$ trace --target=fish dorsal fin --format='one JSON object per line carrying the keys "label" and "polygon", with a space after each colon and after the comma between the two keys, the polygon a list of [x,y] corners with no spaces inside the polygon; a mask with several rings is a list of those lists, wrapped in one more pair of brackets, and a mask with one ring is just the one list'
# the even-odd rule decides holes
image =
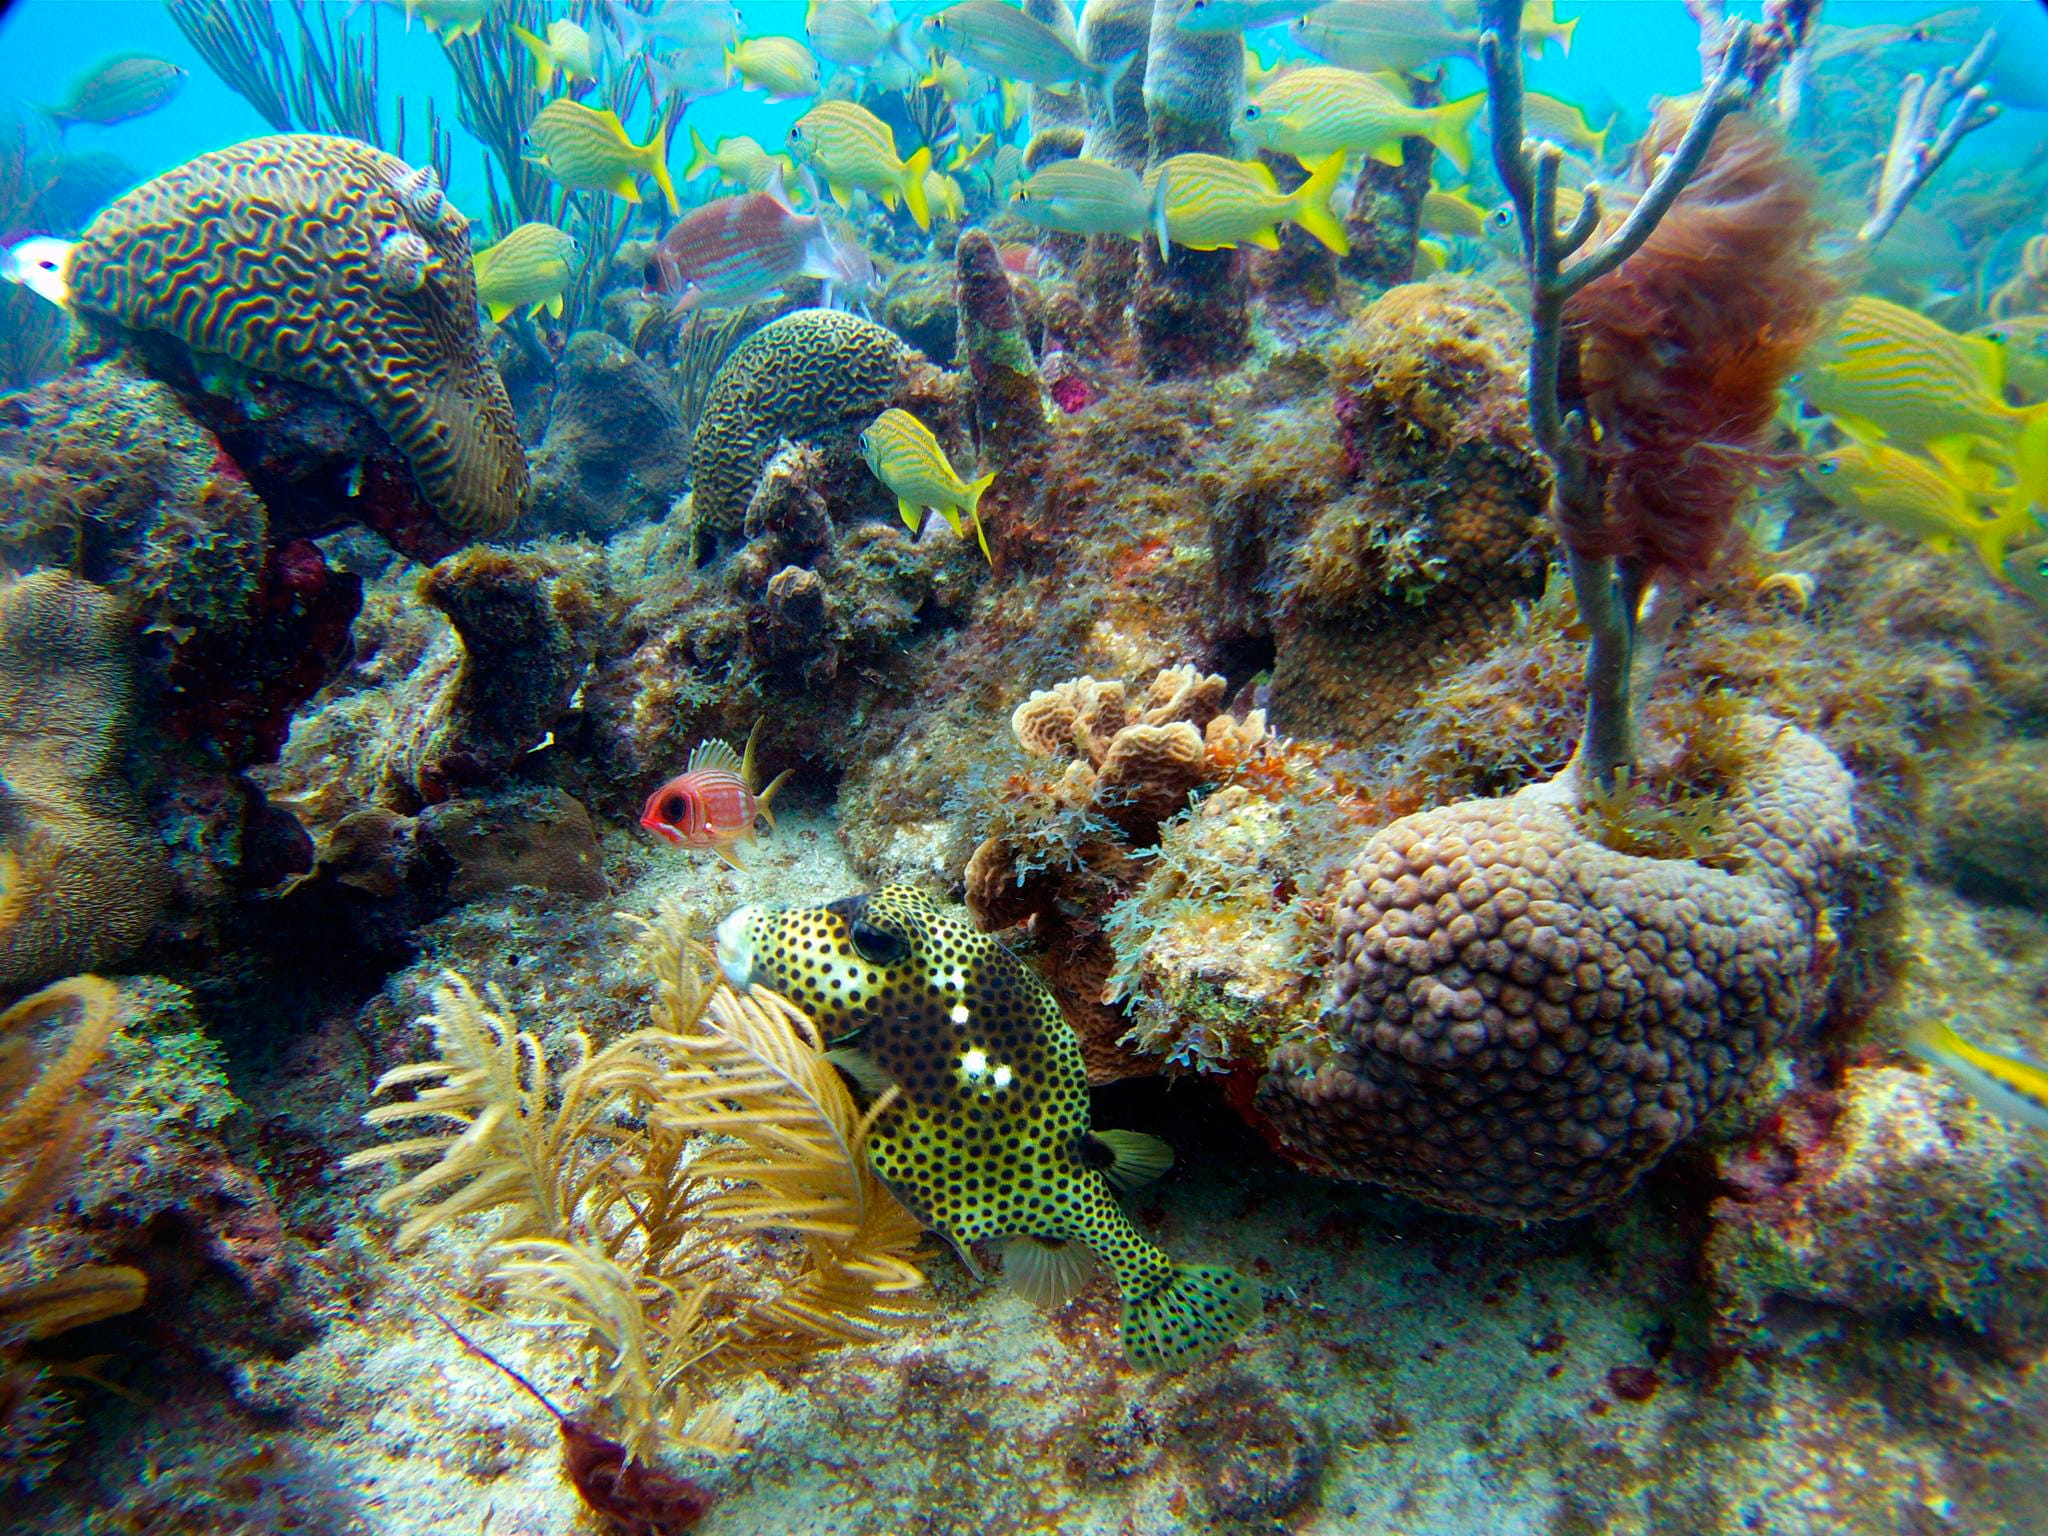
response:
{"label": "fish dorsal fin", "polygon": [[695,773],[704,771],[723,770],[741,777],[743,764],[739,754],[724,740],[704,740],[694,748],[686,765],[686,772]]}

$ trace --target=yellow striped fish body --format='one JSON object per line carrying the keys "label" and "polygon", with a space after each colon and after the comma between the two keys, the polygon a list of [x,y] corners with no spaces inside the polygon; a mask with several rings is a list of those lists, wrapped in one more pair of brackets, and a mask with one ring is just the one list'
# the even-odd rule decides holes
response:
{"label": "yellow striped fish body", "polygon": [[1597,159],[1604,158],[1607,138],[1614,124],[1611,117],[1607,126],[1595,131],[1581,110],[1573,104],[1541,93],[1529,92],[1524,96],[1525,124],[1532,135],[1585,151]]}
{"label": "yellow striped fish body", "polygon": [[762,36],[738,41],[726,49],[728,79],[735,75],[775,100],[792,100],[818,93],[821,75],[818,59],[797,39],[784,36]]}
{"label": "yellow striped fish body", "polygon": [[934,55],[930,67],[918,83],[920,87],[938,89],[952,105],[958,106],[982,94],[986,87],[987,77],[971,69],[958,58],[950,55]]}
{"label": "yellow striped fish body", "polygon": [[1246,242],[1266,249],[1278,249],[1277,225],[1294,221],[1331,250],[1343,254],[1349,243],[1329,201],[1344,165],[1343,152],[1332,153],[1294,193],[1280,192],[1271,169],[1262,163],[1197,153],[1174,156],[1146,174],[1150,213],[1163,256],[1169,241],[1197,250],[1229,249]]}
{"label": "yellow striped fish body", "polygon": [[584,28],[565,18],[549,22],[545,39],[515,24],[510,29],[515,37],[527,50],[533,62],[536,88],[544,94],[551,90],[558,75],[570,81],[595,79],[591,41]]}
{"label": "yellow striped fish body", "polygon": [[923,185],[928,205],[935,215],[955,223],[961,222],[965,214],[965,195],[960,183],[952,176],[934,169],[926,172]]}
{"label": "yellow striped fish body", "polygon": [[667,169],[665,136],[658,133],[645,145],[634,145],[616,114],[608,110],[594,110],[566,98],[558,98],[541,109],[528,129],[527,139],[535,156],[559,184],[573,189],[606,191],[627,201],[641,202],[636,176],[650,175],[664,195],[671,213],[680,213],[679,203]]}
{"label": "yellow striped fish body", "polygon": [[1479,239],[1486,234],[1488,213],[1462,192],[1432,187],[1423,198],[1420,211],[1420,226],[1427,231],[1456,238]]}
{"label": "yellow striped fish body", "polygon": [[864,107],[849,101],[820,102],[802,115],[789,131],[788,143],[793,154],[823,177],[839,206],[850,209],[852,189],[865,190],[893,210],[900,195],[920,229],[930,228],[930,212],[923,181],[931,165],[931,150],[922,146],[906,161],[898,156],[892,129]]}
{"label": "yellow striped fish body", "polygon": [[973,481],[962,481],[932,432],[914,414],[894,407],[878,416],[860,437],[861,454],[873,473],[898,499],[899,513],[914,535],[921,526],[924,508],[940,512],[957,535],[965,536],[960,513],[970,516],[984,557],[990,559],[989,548],[978,513],[979,502],[995,477],[992,472]]}
{"label": "yellow striped fish body", "polygon": [[2031,403],[2048,398],[2048,313],[2013,316],[1981,327],[1969,334],[1989,341],[2003,350],[2006,385]]}
{"label": "yellow striped fish body", "polygon": [[1971,1043],[1939,1019],[1920,1017],[1909,1028],[1905,1044],[1919,1057],[1957,1077],[1981,1105],[2000,1116],[2038,1131],[2048,1131],[2048,1069],[2025,1059],[1986,1050]]}
{"label": "yellow striped fish body", "polygon": [[1244,135],[1264,150],[1295,155],[1306,166],[1337,150],[1359,152],[1390,166],[1403,163],[1403,139],[1412,136],[1426,138],[1462,172],[1471,169],[1470,124],[1484,104],[1484,92],[1428,109],[1411,106],[1386,79],[1331,65],[1296,70],[1271,83],[1243,112]]}
{"label": "yellow striped fish body", "polygon": [[2048,612],[2048,540],[2008,554],[2002,574],[2010,585],[2043,610]]}
{"label": "yellow striped fish body", "polygon": [[2026,414],[2003,402],[2003,357],[1997,343],[1954,333],[1918,312],[1871,295],[1857,295],[1848,302],[1831,335],[1821,342],[1801,378],[1810,404],[1852,426],[1860,434],[1917,446],[1959,436],[1985,436],[1994,444],[2010,439]]}
{"label": "yellow striped fish body", "polygon": [[779,172],[786,188],[794,179],[795,166],[786,156],[771,154],[754,138],[742,135],[721,139],[716,146],[708,145],[694,127],[689,129],[692,157],[684,172],[685,181],[708,172],[715,172],[723,181],[750,191],[766,191]]}
{"label": "yellow striped fish body", "polygon": [[1000,79],[1020,80],[1036,86],[1051,86],[1075,80],[1100,80],[1106,72],[1088,61],[1068,38],[1005,0],[962,0],[923,20],[920,31],[931,44],[959,56]]}
{"label": "yellow striped fish body", "polygon": [[565,232],[546,223],[530,222],[517,226],[502,239],[473,257],[479,300],[495,324],[522,307],[532,316],[545,310],[554,317],[563,314],[563,295],[582,251],[577,241]]}
{"label": "yellow striped fish body", "polygon": [[82,122],[104,127],[124,122],[162,107],[180,90],[188,71],[159,57],[130,54],[107,59],[74,84],[63,104],[43,109],[60,128]]}
{"label": "yellow striped fish body", "polygon": [[1010,189],[1009,210],[1035,227],[1076,235],[1121,235],[1141,240],[1149,220],[1147,195],[1135,172],[1101,161],[1083,157],[1049,163]]}
{"label": "yellow striped fish body", "polygon": [[[1994,580],[2003,579],[2005,562],[2012,546],[2029,538],[2035,528],[2030,499],[2017,489],[1994,491],[1983,468],[1927,459],[1886,443],[1852,440],[1815,460],[1815,484],[1835,505],[1895,532],[1925,541],[1944,551],[1960,546],[1971,551]],[[2003,504],[1995,509],[1987,504],[1996,500]]]}

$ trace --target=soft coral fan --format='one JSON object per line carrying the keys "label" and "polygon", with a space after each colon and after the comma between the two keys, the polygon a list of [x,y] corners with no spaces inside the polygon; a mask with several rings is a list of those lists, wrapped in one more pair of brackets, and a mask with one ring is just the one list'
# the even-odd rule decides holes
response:
{"label": "soft coral fan", "polygon": [[[1697,175],[1636,254],[1571,298],[1564,322],[1580,344],[1580,386],[1598,437],[1593,456],[1607,489],[1597,518],[1566,521],[1562,535],[1584,557],[1621,557],[1681,577],[1697,577],[1713,565],[1740,502],[1760,473],[1779,462],[1767,449],[1781,386],[1814,333],[1831,288],[1810,247],[1815,228],[1813,180],[1765,127],[1739,115],[1722,122]],[[1689,114],[1666,108],[1637,152],[1644,179],[1684,134]]]}
{"label": "soft coral fan", "polygon": [[717,1404],[724,1389],[751,1372],[785,1365],[826,1346],[885,1337],[921,1314],[923,1277],[910,1258],[922,1229],[873,1175],[863,1148],[866,1125],[805,1016],[771,993],[712,985],[708,959],[672,919],[645,926],[646,954],[658,989],[652,1025],[598,1049],[578,1031],[552,1062],[536,1038],[456,975],[436,993],[436,1059],[394,1069],[379,1088],[430,1082],[415,1098],[372,1110],[372,1123],[445,1120],[454,1130],[409,1138],[355,1155],[352,1166],[431,1156],[428,1166],[378,1197],[379,1208],[411,1212],[397,1236],[401,1248],[461,1217],[492,1212],[497,1222],[481,1257],[519,1310],[575,1324],[588,1352],[586,1368],[632,1456],[646,1459],[664,1439],[709,1451],[735,1449],[731,1425]]}

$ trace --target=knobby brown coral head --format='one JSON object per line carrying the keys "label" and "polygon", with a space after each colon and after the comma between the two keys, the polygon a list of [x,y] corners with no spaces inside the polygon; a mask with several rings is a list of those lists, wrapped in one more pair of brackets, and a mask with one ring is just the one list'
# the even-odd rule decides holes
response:
{"label": "knobby brown coral head", "polygon": [[[1817,328],[1832,287],[1814,252],[1816,183],[1766,127],[1738,115],[1722,122],[1698,174],[1637,254],[1571,298],[1565,322],[1580,346],[1580,383],[1598,438],[1593,455],[1605,482],[1604,504],[1595,519],[1566,519],[1560,533],[1581,555],[1627,557],[1679,577],[1699,576],[1713,566],[1739,504],[1764,472],[1787,462],[1769,447],[1781,387]],[[1676,148],[1690,113],[1675,103],[1661,113],[1637,152],[1637,174],[1646,182],[1661,157]]]}

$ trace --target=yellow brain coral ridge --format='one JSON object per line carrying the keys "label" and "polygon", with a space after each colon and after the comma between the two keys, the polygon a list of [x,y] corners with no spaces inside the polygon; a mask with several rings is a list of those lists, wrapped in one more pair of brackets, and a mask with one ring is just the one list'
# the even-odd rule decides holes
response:
{"label": "yellow brain coral ridge", "polygon": [[1503,799],[1470,801],[1401,818],[1367,842],[1334,903],[1337,953],[1322,1033],[1278,1051],[1257,1092],[1257,1105],[1302,1162],[1338,1176],[1374,1181],[1449,1209],[1513,1220],[1566,1218],[1614,1199],[1747,1083],[1771,1050],[1814,1017],[1827,991],[1835,950],[1828,914],[1856,845],[1849,773],[1820,741],[1792,727],[1758,716],[1741,727],[1750,765],[1729,806],[1741,868],[1617,853],[1593,841],[1579,822],[1569,775]]}
{"label": "yellow brain coral ridge", "polygon": [[483,536],[502,531],[517,519],[527,490],[527,465],[508,397],[481,339],[467,224],[425,173],[356,139],[287,133],[255,139],[189,160],[113,202],[86,229],[67,273],[74,306],[132,330],[173,335],[195,350],[330,392],[363,408],[406,457],[427,503],[448,526]]}

